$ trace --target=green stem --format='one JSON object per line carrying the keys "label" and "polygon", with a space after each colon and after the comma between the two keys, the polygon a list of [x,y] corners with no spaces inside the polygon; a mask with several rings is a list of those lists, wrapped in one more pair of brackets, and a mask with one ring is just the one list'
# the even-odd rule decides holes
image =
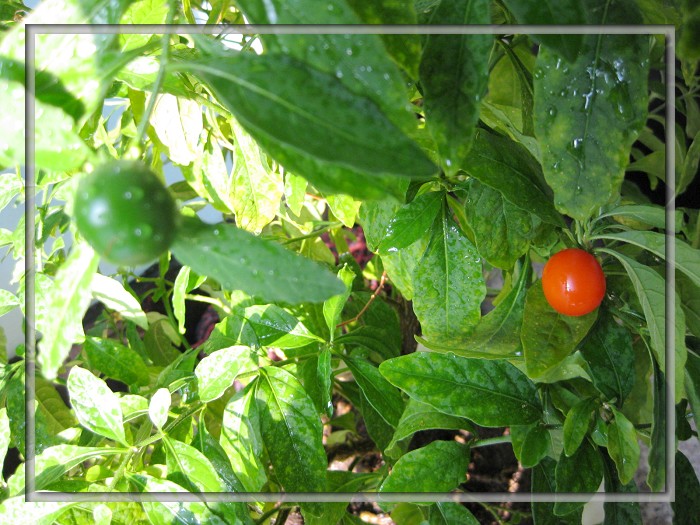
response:
{"label": "green stem", "polygon": [[317,229],[307,234],[287,239],[280,243],[284,245],[293,243],[299,241],[318,236],[318,235],[331,230],[337,227],[342,226],[342,222],[333,222],[322,228]]}
{"label": "green stem", "polygon": [[511,443],[511,435],[500,436],[496,437],[477,440],[473,442],[469,443],[470,448],[474,448],[479,447],[496,445],[506,443]]}
{"label": "green stem", "polygon": [[[167,62],[169,61],[170,51],[170,33],[166,31],[163,36],[162,41],[162,50],[161,54],[158,74],[154,83],[149,101],[138,127],[135,139],[135,145],[141,145],[144,139],[151,115],[153,111],[157,100],[157,96],[161,89],[165,78]],[[176,11],[175,0],[168,0],[168,13],[165,25],[172,25]]]}
{"label": "green stem", "polygon": [[113,478],[108,487],[107,493],[113,491],[117,484],[123,477],[127,466],[133,457],[137,449],[132,448],[126,455],[115,473]]}
{"label": "green stem", "polygon": [[229,316],[232,312],[231,308],[220,300],[216,298],[195,294],[185,294],[185,299],[209,304],[219,307],[223,311]]}
{"label": "green stem", "polygon": [[264,513],[257,519],[253,522],[257,525],[261,525],[273,515],[279,511],[282,505],[278,505]]}

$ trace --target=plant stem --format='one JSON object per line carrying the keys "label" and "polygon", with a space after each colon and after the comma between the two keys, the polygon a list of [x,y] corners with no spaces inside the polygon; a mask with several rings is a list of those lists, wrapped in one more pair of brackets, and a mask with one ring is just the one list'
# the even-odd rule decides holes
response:
{"label": "plant stem", "polygon": [[231,308],[220,300],[215,298],[210,297],[196,294],[185,294],[185,299],[209,304],[216,306],[220,308],[229,316],[232,312]]}
{"label": "plant stem", "polygon": [[375,291],[365,305],[357,315],[351,319],[347,320],[336,325],[336,328],[338,328],[353,322],[359,320],[369,307],[376,298],[381,291],[386,281],[387,274],[383,271],[380,281],[379,285]]}
{"label": "plant stem", "polygon": [[[170,33],[166,31],[163,36],[162,41],[162,49],[158,73],[152,89],[148,103],[138,127],[135,139],[135,144],[140,145],[144,139],[151,115],[154,109],[158,94],[163,84],[166,72],[166,68],[170,53]],[[172,25],[176,11],[175,0],[168,0],[168,13],[165,25]]]}
{"label": "plant stem", "polygon": [[506,443],[511,443],[511,435],[503,435],[505,436],[500,436],[478,440],[468,443],[471,448],[495,445]]}
{"label": "plant stem", "polygon": [[257,519],[253,522],[257,525],[261,525],[262,524],[281,509],[281,505],[277,505],[279,506],[276,506],[264,513]]}

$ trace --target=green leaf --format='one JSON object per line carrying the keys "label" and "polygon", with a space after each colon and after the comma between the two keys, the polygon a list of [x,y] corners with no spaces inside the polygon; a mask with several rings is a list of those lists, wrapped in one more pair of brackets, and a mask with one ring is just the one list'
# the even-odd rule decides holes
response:
{"label": "green leaf", "polygon": [[456,488],[461,483],[466,481],[466,474],[469,463],[469,448],[456,442],[442,441],[434,441],[426,446],[407,453],[399,459],[379,489],[380,493],[407,492],[448,492]]}
{"label": "green leaf", "polygon": [[335,343],[351,346],[359,346],[376,353],[384,359],[389,359],[393,357],[398,357],[400,350],[400,346],[390,339],[392,331],[375,326],[361,326],[356,329],[340,336],[335,339]]}
{"label": "green leaf", "polygon": [[228,60],[221,57],[184,63],[179,66],[197,74],[209,85],[219,100],[269,154],[288,169],[303,176],[323,192],[343,193],[360,198],[381,198],[387,189],[387,176],[427,178],[435,174],[437,169],[420,148],[387,118],[373,101],[348,89],[335,75],[325,73],[287,56],[240,53]]}
{"label": "green leaf", "polygon": [[331,341],[335,339],[336,326],[340,320],[343,309],[350,295],[352,288],[352,284],[355,278],[355,274],[347,264],[342,267],[338,273],[338,277],[343,283],[345,287],[345,291],[341,294],[332,297],[326,300],[323,305],[323,314],[331,336]]}
{"label": "green leaf", "polygon": [[[665,298],[665,279],[651,268],[615,251],[602,248],[599,251],[612,255],[620,262],[627,273],[633,285],[645,316],[650,337],[654,357],[662,372],[665,372],[666,351],[665,344],[666,335],[665,328],[666,317]],[[683,395],[683,385],[682,381],[687,353],[685,342],[685,322],[682,310],[679,306],[680,301],[676,293],[676,324],[674,328],[675,334],[675,354],[673,360],[676,380],[675,391],[675,398],[680,399]]]}
{"label": "green leaf", "polygon": [[34,525],[52,525],[57,522],[55,521],[71,508],[80,504],[80,502],[26,502],[24,495],[7,499],[0,504],[0,519],[7,523],[31,523]]}
{"label": "green leaf", "polygon": [[[560,211],[578,220],[585,221],[596,213],[598,209],[618,195],[628,161],[631,147],[645,123],[647,111],[647,81],[649,65],[649,51],[648,38],[642,35],[601,35],[586,36],[574,63],[567,64],[556,54],[545,48],[540,49],[534,74],[534,115],[535,131],[542,150],[542,164],[546,180],[554,191],[556,208]],[[624,1],[606,5],[602,19],[591,23],[631,23],[638,17],[633,2]],[[561,40],[574,39],[568,46],[578,45],[579,36],[559,35]]]}
{"label": "green leaf", "polygon": [[[164,24],[167,18],[168,8],[167,2],[163,0],[140,0],[132,3],[120,19],[119,23],[127,25],[136,24]],[[119,47],[122,53],[137,48],[145,44],[156,35],[142,34],[119,34]]]}
{"label": "green leaf", "polygon": [[522,348],[520,337],[526,294],[532,275],[532,268],[528,258],[520,268],[516,283],[495,309],[482,318],[466,344],[459,347],[436,345],[421,339],[423,345],[433,350],[443,352],[450,352],[466,357],[493,358],[502,358],[507,357],[514,359],[522,356]]}
{"label": "green leaf", "polygon": [[[505,4],[515,17],[518,24],[531,25],[579,25],[587,23],[582,4],[576,0],[555,1],[551,0],[522,2],[517,0],[504,0]],[[583,35],[575,35],[568,33],[540,35],[532,35],[533,39],[553,51],[558,53],[570,62],[574,62],[580,51],[583,40]]]}
{"label": "green leaf", "polygon": [[558,226],[563,224],[562,218],[555,209],[543,178],[541,166],[528,152],[524,147],[509,139],[478,129],[476,133],[473,146],[463,170],[470,175],[503,195],[504,199],[520,209],[528,211],[545,222]]}
{"label": "green leaf", "polygon": [[123,444],[127,444],[124,432],[123,417],[118,398],[109,388],[105,382],[94,375],[88,370],[75,366],[71,370],[68,377],[67,386],[72,407],[78,420],[82,426],[95,433]]}
{"label": "green leaf", "polygon": [[428,521],[430,525],[478,525],[479,523],[476,517],[464,506],[460,504],[447,502],[437,503],[430,507]]}
{"label": "green leaf", "polygon": [[487,293],[482,273],[482,264],[478,253],[472,243],[464,235],[444,210],[442,216],[437,218],[433,227],[433,236],[426,252],[416,266],[414,272],[414,287],[413,308],[422,328],[423,336],[432,342],[453,344],[464,341],[473,330],[480,317],[480,306]]}
{"label": "green leaf", "polygon": [[112,339],[103,339],[95,337],[87,337],[83,347],[91,370],[100,372],[109,378],[118,380],[131,387],[146,386],[149,382],[149,376],[146,364],[138,353]]}
{"label": "green leaf", "polygon": [[0,465],[3,464],[9,447],[11,442],[10,425],[10,421],[7,414],[7,408],[3,406],[0,410]]}
{"label": "green leaf", "polygon": [[[389,119],[403,129],[415,129],[416,122],[406,96],[406,89],[404,77],[386,52],[379,34],[322,34],[288,34],[266,35],[262,38],[264,47],[271,52],[279,52],[293,57],[336,78],[351,91],[362,94],[373,101]],[[331,9],[318,9],[318,5],[312,0],[249,0],[236,2],[251,23],[266,24],[363,24],[362,14],[358,15],[357,2],[338,1],[333,4]],[[392,8],[394,18],[402,19],[387,23],[406,23],[413,18],[409,4],[402,3]],[[363,13],[382,11],[382,15],[387,16],[388,2],[363,3]]]}
{"label": "green leaf", "polygon": [[[373,2],[366,2],[362,0],[347,0],[349,4],[365,24],[396,25],[417,23],[416,14],[413,3],[406,3],[401,0],[381,0]],[[391,55],[392,59],[408,73],[412,79],[418,78],[418,66],[421,54],[421,46],[420,35],[416,34],[390,35],[386,33],[380,36],[388,53]]]}
{"label": "green leaf", "polygon": [[220,439],[220,443],[229,459],[234,472],[244,487],[246,492],[259,492],[267,481],[265,464],[262,459],[263,451],[263,443],[261,435],[258,408],[255,398],[256,379],[250,383],[246,388],[236,393],[227,404],[223,416]]}
{"label": "green leaf", "polygon": [[154,426],[161,430],[167,422],[169,410],[172,403],[172,399],[170,391],[166,388],[159,388],[153,395],[149,403],[148,410],[149,417]]}
{"label": "green leaf", "polygon": [[322,442],[322,425],[312,401],[294,376],[283,369],[275,367],[263,367],[256,392],[261,434],[277,477],[286,491],[295,492],[322,492],[326,490],[327,481],[326,477],[327,461]]}
{"label": "green leaf", "polygon": [[581,349],[581,354],[590,367],[590,375],[596,388],[606,396],[608,400],[616,399],[619,407],[633,389],[635,376],[629,372],[634,369],[635,354],[632,344],[632,337],[628,330],[616,323],[612,315],[606,314],[601,316],[598,322],[593,328],[586,339]]}
{"label": "green leaf", "polygon": [[0,288],[0,316],[4,315],[9,312],[20,306],[20,302],[18,298],[12,293],[6,290]]}
{"label": "green leaf", "polygon": [[168,318],[162,317],[151,323],[149,330],[144,334],[143,344],[145,352],[155,365],[164,367],[174,362],[181,354],[173,345],[171,334],[173,328]]}
{"label": "green leaf", "polygon": [[633,424],[619,411],[613,407],[610,407],[613,413],[614,417],[608,429],[608,451],[616,466],[620,481],[624,484],[629,483],[633,478],[638,466],[640,457],[640,448],[637,439],[637,433]]}
{"label": "green leaf", "polygon": [[472,424],[469,420],[449,415],[437,410],[430,405],[410,398],[399,421],[393,436],[392,440],[387,447],[387,450],[391,450],[398,442],[408,438],[418,431],[433,429],[450,429],[454,430],[465,429],[469,430],[473,428]]}
{"label": "green leaf", "polygon": [[[579,509],[565,517],[559,517],[554,514],[554,503],[532,501],[532,512],[535,525],[580,525],[582,522],[582,509]],[[532,469],[532,492],[552,494],[556,491],[555,476],[555,469],[557,464],[551,457],[545,457],[541,462]]]}
{"label": "green leaf", "polygon": [[308,185],[307,181],[302,177],[293,174],[289,172],[285,172],[284,189],[285,202],[288,208],[296,215],[300,214],[305,199],[306,189]]}
{"label": "green leaf", "polygon": [[[555,476],[557,493],[565,492],[572,493],[592,493],[597,491],[603,478],[603,464],[601,455],[596,447],[585,441],[572,456],[561,455],[556,467]],[[557,501],[554,505],[554,515],[563,516],[577,511],[584,506],[584,502],[573,502]]]}
{"label": "green leaf", "polygon": [[530,425],[514,425],[510,427],[511,441],[515,455],[521,465],[525,468],[530,468],[536,465],[549,453],[551,446],[551,440],[549,432],[541,423],[535,423]]}
{"label": "green leaf", "polygon": [[395,428],[398,424],[404,409],[404,403],[400,393],[393,385],[384,378],[377,368],[366,359],[361,357],[352,357],[348,356],[342,358],[352,373],[354,378],[367,400],[382,418],[391,426]]}
{"label": "green leaf", "polygon": [[663,207],[659,206],[638,204],[638,205],[627,204],[616,207],[606,213],[599,216],[598,219],[609,217],[613,217],[619,222],[631,220],[641,223],[646,227],[652,227],[664,229],[668,226],[670,230],[676,232],[680,231],[683,220],[682,211],[676,209],[674,213],[674,223],[667,226],[666,215],[666,211]]}
{"label": "green leaf", "polygon": [[[629,243],[645,249],[664,259],[666,258],[666,241],[667,237],[664,234],[650,231],[625,231],[617,233],[608,233],[596,236],[595,239],[604,239]],[[696,286],[700,286],[700,250],[694,248],[679,239],[675,239],[675,257],[674,261],[675,267],[693,281]]]}
{"label": "green leaf", "polygon": [[247,307],[234,309],[233,313],[217,324],[210,337],[202,348],[207,354],[223,348],[236,345],[244,345],[257,348],[272,346],[285,349],[298,348],[303,347],[311,343],[322,341],[319,337],[309,332],[307,328],[296,318],[281,307],[274,305],[255,305]]}
{"label": "green leaf", "polygon": [[539,420],[543,415],[535,386],[523,373],[506,361],[461,358],[452,354],[441,354],[429,352],[417,352],[383,362],[379,368],[383,376],[414,399],[426,403],[447,414],[467,418],[482,426],[505,426],[531,423]]}
{"label": "green leaf", "polygon": [[422,237],[434,222],[437,215],[441,208],[443,197],[442,192],[428,192],[417,197],[412,201],[399,209],[386,227],[386,233],[377,247],[377,251],[382,255],[395,252],[412,244]]}
{"label": "green leaf", "polygon": [[[700,418],[700,358],[693,352],[688,352],[685,374],[685,387],[688,399],[692,407],[693,417],[696,424],[696,429]],[[661,400],[662,405],[664,400]]]}
{"label": "green leaf", "polygon": [[199,102],[165,93],[157,96],[153,112],[149,121],[162,145],[167,150],[166,155],[173,162],[179,165],[185,166],[189,165],[200,157],[199,138],[203,131],[203,116]]}
{"label": "green leaf", "polygon": [[599,403],[595,398],[586,398],[581,400],[572,407],[567,414],[564,423],[563,430],[564,452],[567,456],[571,456],[576,452],[588,433],[592,423],[593,418],[595,414],[595,410]]}
{"label": "green leaf", "polygon": [[[643,525],[641,511],[639,503],[635,502],[608,502],[606,501],[603,506],[605,515],[603,525]],[[637,494],[638,490],[634,481],[624,484],[620,482],[616,475],[612,461],[608,458],[604,456],[604,469],[605,491],[609,493],[618,493]]]}
{"label": "green leaf", "polygon": [[203,419],[200,419],[198,423],[197,432],[191,445],[204,455],[211,463],[224,485],[223,491],[232,492],[245,492],[245,489],[235,473],[223,447],[218,443],[208,430]]}
{"label": "green leaf", "polygon": [[122,284],[115,280],[98,273],[93,276],[91,291],[93,297],[103,303],[103,305],[109,309],[119,313],[121,317],[134,323],[145,330],[148,330],[148,321],[137,299],[127,291]]}
{"label": "green leaf", "polygon": [[[436,142],[445,172],[451,176],[466,165],[466,158],[471,147],[475,129],[479,119],[480,100],[485,95],[488,81],[489,56],[493,42],[493,35],[449,35],[429,34],[426,38],[419,68],[420,80],[423,92],[426,124]],[[441,0],[431,15],[430,25],[463,24],[487,24],[491,22],[489,0]]]}
{"label": "green leaf", "polygon": [[39,343],[38,362],[43,376],[50,380],[56,378],[59,369],[68,356],[73,344],[83,336],[82,319],[84,313],[89,305],[91,284],[100,259],[86,243],[75,243],[68,257],[58,271],[48,298],[48,305],[45,315],[46,322],[41,328],[43,337]]}
{"label": "green leaf", "polygon": [[679,525],[692,525],[700,512],[700,481],[699,481],[692,464],[684,454],[680,450],[675,453],[675,480],[676,494],[675,501],[671,503],[674,514],[674,518],[673,523]]}
{"label": "green leaf", "polygon": [[700,286],[696,286],[689,278],[682,274],[676,273],[676,289],[680,296],[681,306],[685,315],[685,319],[688,330],[696,337],[700,337]]}
{"label": "green leaf", "polygon": [[521,337],[528,376],[532,378],[537,378],[544,375],[572,353],[579,343],[589,331],[597,316],[597,310],[584,316],[574,317],[557,313],[547,302],[542,289],[541,281],[537,281],[528,291],[525,304]]}
{"label": "green leaf", "polygon": [[353,199],[351,196],[340,194],[332,194],[328,195],[325,195],[326,201],[330,210],[336,218],[342,222],[344,226],[351,228],[354,226],[361,203],[361,201]]}
{"label": "green leaf", "polygon": [[[211,511],[206,503],[201,502],[161,501],[155,500],[151,501],[143,501],[142,505],[150,522],[154,524],[211,525],[228,525],[225,521]],[[136,489],[140,492],[173,493],[188,492],[184,488],[170,481],[156,478],[143,473],[137,474],[127,474],[127,478]]]}
{"label": "green leaf", "polygon": [[303,360],[299,365],[299,379],[302,381],[304,389],[313,401],[319,413],[325,413],[329,418],[332,417],[334,409],[331,398],[332,392],[332,370],[331,359],[332,355],[329,348],[324,348],[318,355]]}
{"label": "green leaf", "polygon": [[665,491],[667,487],[666,469],[667,447],[666,437],[667,427],[666,381],[656,361],[652,361],[654,370],[653,381],[653,407],[650,446],[648,457],[648,463],[649,471],[647,477],[647,483],[652,490],[658,492]]}
{"label": "green leaf", "polygon": [[180,269],[173,285],[172,304],[173,302],[173,313],[178,322],[178,329],[181,334],[185,334],[185,315],[186,311],[185,300],[185,296],[189,290],[189,286],[191,269],[185,265],[180,268]]}
{"label": "green leaf", "polygon": [[[102,457],[107,458],[126,453],[127,449],[123,448],[95,447],[85,447],[61,444],[47,448],[35,457],[34,474],[34,490],[39,491],[45,490],[65,476],[71,470],[87,461],[95,461]],[[20,468],[10,479],[8,485],[9,494],[14,495],[25,494],[25,475],[24,468]]]}
{"label": "green leaf", "polygon": [[467,185],[468,190],[465,211],[470,227],[474,234],[476,245],[479,251],[490,264],[509,271],[518,259],[527,252],[531,241],[539,231],[540,220],[529,212],[517,207],[506,200],[501,193],[481,183],[477,180],[469,180]]}
{"label": "green leaf", "polygon": [[207,275],[217,280],[225,288],[242,291],[272,301],[280,301],[292,303],[307,302],[320,302],[332,296],[343,292],[344,288],[341,282],[329,272],[313,262],[289,251],[277,244],[263,240],[230,224],[208,225],[194,219],[184,219],[172,248],[173,254],[184,264],[189,266],[200,275]]}
{"label": "green leaf", "polygon": [[257,354],[246,346],[232,346],[215,351],[202,359],[195,368],[194,372],[197,379],[199,397],[202,402],[207,403],[219,398],[234,382],[237,376],[257,369]]}
{"label": "green leaf", "polygon": [[224,492],[226,488],[209,459],[200,451],[191,446],[176,440],[168,438],[165,446],[168,469],[168,478],[186,488],[190,488],[189,484],[197,490],[204,492]]}
{"label": "green leaf", "polygon": [[233,154],[233,167],[228,198],[230,205],[236,217],[236,224],[242,229],[257,234],[274,218],[279,208],[279,204],[284,191],[282,176],[279,172],[265,167],[259,147],[235,120],[231,119],[229,123],[235,140]]}

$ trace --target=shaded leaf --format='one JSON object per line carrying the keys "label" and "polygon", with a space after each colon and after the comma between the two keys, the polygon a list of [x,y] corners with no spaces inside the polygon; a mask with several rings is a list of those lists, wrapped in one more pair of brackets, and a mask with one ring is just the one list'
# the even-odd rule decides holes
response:
{"label": "shaded leaf", "polygon": [[[556,492],[585,493],[591,493],[596,492],[603,478],[603,461],[597,448],[586,440],[572,456],[561,455],[556,467],[555,475],[556,487]],[[554,505],[554,515],[563,516],[575,512],[583,508],[585,502],[573,502],[557,501]],[[580,468],[584,464],[586,468]]]}
{"label": "shaded leaf", "polygon": [[227,404],[223,416],[220,439],[220,444],[228,457],[235,473],[247,492],[259,492],[267,480],[265,465],[263,461],[263,443],[261,435],[258,408],[255,398],[256,379],[250,383],[246,388],[236,393]]}
{"label": "shaded leaf", "polygon": [[[534,115],[535,131],[541,147],[544,174],[555,195],[555,205],[561,212],[581,221],[588,219],[602,206],[618,195],[632,145],[645,123],[647,108],[647,81],[649,65],[648,55],[649,51],[648,39],[641,35],[601,35],[585,36],[576,61],[568,65],[556,54],[545,47],[540,49],[534,74]],[[632,1],[609,3],[600,11],[589,8],[591,12],[601,13],[602,18],[591,23],[633,23],[639,16]],[[574,40],[568,47],[576,46],[580,36],[559,35],[560,40]]]}
{"label": "shaded leaf", "polygon": [[380,493],[405,492],[449,492],[466,480],[466,473],[469,463],[469,448],[456,442],[440,441],[434,441],[426,446],[407,453],[399,459],[379,489]]}
{"label": "shaded leaf", "polygon": [[586,335],[595,321],[597,314],[597,310],[584,316],[574,317],[557,313],[549,304],[544,296],[541,281],[537,281],[528,291],[525,304],[521,337],[528,376],[534,378],[542,376],[555,367],[570,354],[574,351],[578,344]]}
{"label": "shaded leaf", "polygon": [[378,369],[392,383],[416,400],[426,403],[447,414],[467,418],[482,426],[505,426],[535,422],[542,417],[542,409],[533,383],[521,372],[507,361],[474,359],[458,357],[453,354],[441,354],[429,352],[418,352],[383,362]]}
{"label": "shaded leaf", "polygon": [[388,176],[426,178],[435,174],[436,168],[417,145],[392,123],[370,99],[351,91],[334,75],[325,73],[287,56],[241,53],[227,60],[220,57],[180,64],[196,73],[206,81],[222,104],[233,113],[244,127],[269,154],[290,170],[305,177],[321,191],[332,193],[344,193],[360,198],[380,198],[389,187],[384,179]]}
{"label": "shaded leaf", "polygon": [[[466,157],[471,147],[475,129],[479,118],[480,99],[485,95],[488,81],[488,62],[493,40],[493,35],[451,35],[429,34],[425,40],[419,71],[423,95],[426,124],[436,142],[444,170],[449,176],[466,166]],[[490,24],[490,4],[488,0],[441,0],[431,15],[430,25],[469,24]]]}
{"label": "shaded leaf", "polygon": [[421,325],[423,336],[432,342],[453,344],[464,341],[473,330],[480,317],[480,306],[486,294],[486,290],[480,257],[474,246],[461,232],[451,218],[444,212],[434,223],[431,241],[425,253],[414,269],[414,288],[413,309]]}
{"label": "shaded leaf", "polygon": [[639,464],[640,452],[640,448],[637,439],[637,433],[634,426],[623,414],[613,407],[611,407],[614,418],[608,429],[608,452],[615,463],[620,481],[624,484],[629,483],[633,478]]}
{"label": "shaded leaf", "polygon": [[84,348],[88,364],[93,371],[98,371],[109,378],[118,380],[131,387],[146,386],[149,382],[149,376],[146,364],[138,353],[112,339],[105,339],[87,336],[85,341]]}
{"label": "shaded leaf", "polygon": [[272,301],[295,303],[304,301],[319,302],[343,291],[344,287],[332,274],[315,263],[293,253],[274,243],[260,239],[230,224],[208,225],[192,218],[183,221],[172,249],[174,255],[200,275],[207,275],[217,280],[223,287],[238,290]]}
{"label": "shaded leaf", "polygon": [[634,385],[635,376],[629,373],[634,367],[635,354],[632,344],[632,337],[627,329],[617,324],[611,314],[601,316],[599,321],[590,332],[581,349],[581,354],[590,367],[590,373],[594,386],[610,400],[617,399],[617,403],[620,407],[631,391]]}
{"label": "shaded leaf", "polygon": [[322,443],[322,425],[312,401],[294,376],[283,369],[275,367],[263,367],[261,373],[256,394],[261,434],[277,477],[288,492],[322,492],[326,490],[326,479],[327,459]]}
{"label": "shaded leaf", "polygon": [[414,243],[429,230],[441,208],[443,196],[442,192],[428,192],[417,197],[412,201],[399,209],[386,227],[386,233],[377,247],[379,254],[393,253]]}

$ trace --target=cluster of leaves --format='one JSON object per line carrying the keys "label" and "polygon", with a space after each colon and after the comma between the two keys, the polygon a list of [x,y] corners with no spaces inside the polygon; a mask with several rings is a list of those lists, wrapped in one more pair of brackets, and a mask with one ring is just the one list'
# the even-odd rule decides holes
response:
{"label": "cluster of leaves", "polygon": [[[20,292],[1,291],[0,314],[24,305],[24,258],[34,255],[35,326],[40,335],[35,384],[35,490],[66,492],[446,492],[463,489],[472,449],[484,445],[478,427],[509,427],[508,441],[521,465],[532,472],[532,492],[635,491],[641,440],[650,448],[647,483],[654,492],[666,489],[666,377],[674,377],[677,440],[695,436],[687,420],[700,409],[700,222],[697,208],[677,209],[672,217],[642,194],[634,180],[665,185],[665,72],[662,35],[461,35],[271,34],[219,38],[187,35],[39,35],[36,42],[36,224],[31,251],[24,244],[24,218],[13,231],[0,230],[0,241],[19,262],[14,277]],[[699,10],[679,2],[616,0],[562,1],[553,6],[537,1],[440,0],[412,2],[329,0],[325,10],[306,0],[247,0],[176,4],[156,1],[48,0],[27,18],[34,23],[201,23],[309,24],[672,23],[681,29],[678,68],[675,189],[679,197],[693,185],[700,158],[698,47],[692,37]],[[170,186],[186,217],[148,292],[137,292],[130,269],[107,273],[71,221],[76,174],[108,159],[135,155],[162,176],[164,163],[179,167],[185,179]],[[278,511],[272,504],[145,501],[141,503],[24,503],[25,473],[22,465],[7,480],[0,509],[2,521],[44,523],[239,523],[264,522]],[[532,264],[569,245],[587,248],[602,259],[609,292],[601,308],[583,317],[564,317],[549,308]],[[0,165],[16,169],[2,174],[0,204],[3,208],[26,189],[18,167],[23,164],[24,27],[10,23],[0,42],[0,95],[2,99]],[[13,447],[26,457],[23,346],[0,377],[0,452]],[[466,507],[452,503],[386,505],[396,523],[477,523]],[[329,450],[365,436],[383,465],[369,472],[329,469]],[[212,304],[221,319],[206,342],[194,348],[184,335],[187,310],[196,301]],[[532,504],[535,523],[581,523],[583,502]],[[299,504],[306,523],[354,523],[344,504],[306,503]],[[675,323],[666,335],[666,233],[675,241]],[[350,226],[361,223],[368,248],[377,254],[364,269],[346,256]],[[470,441],[436,441],[412,450],[411,436],[429,428],[468,431]],[[684,455],[677,453],[678,493],[696,502],[700,487]],[[640,523],[638,504],[608,504],[605,523]],[[421,351],[404,354],[406,305],[419,320]],[[93,299],[105,306],[94,326],[83,327],[83,316]],[[196,214],[208,204],[225,217],[220,224],[204,224]],[[501,289],[489,290],[486,277],[498,272],[505,278]],[[146,299],[163,303],[164,314],[142,309]],[[321,235],[328,234],[341,256],[337,261]],[[170,280],[171,254],[183,265]],[[368,282],[391,283],[373,293]],[[665,355],[668,340],[674,340],[674,356]],[[486,298],[496,307],[481,315]]]}

